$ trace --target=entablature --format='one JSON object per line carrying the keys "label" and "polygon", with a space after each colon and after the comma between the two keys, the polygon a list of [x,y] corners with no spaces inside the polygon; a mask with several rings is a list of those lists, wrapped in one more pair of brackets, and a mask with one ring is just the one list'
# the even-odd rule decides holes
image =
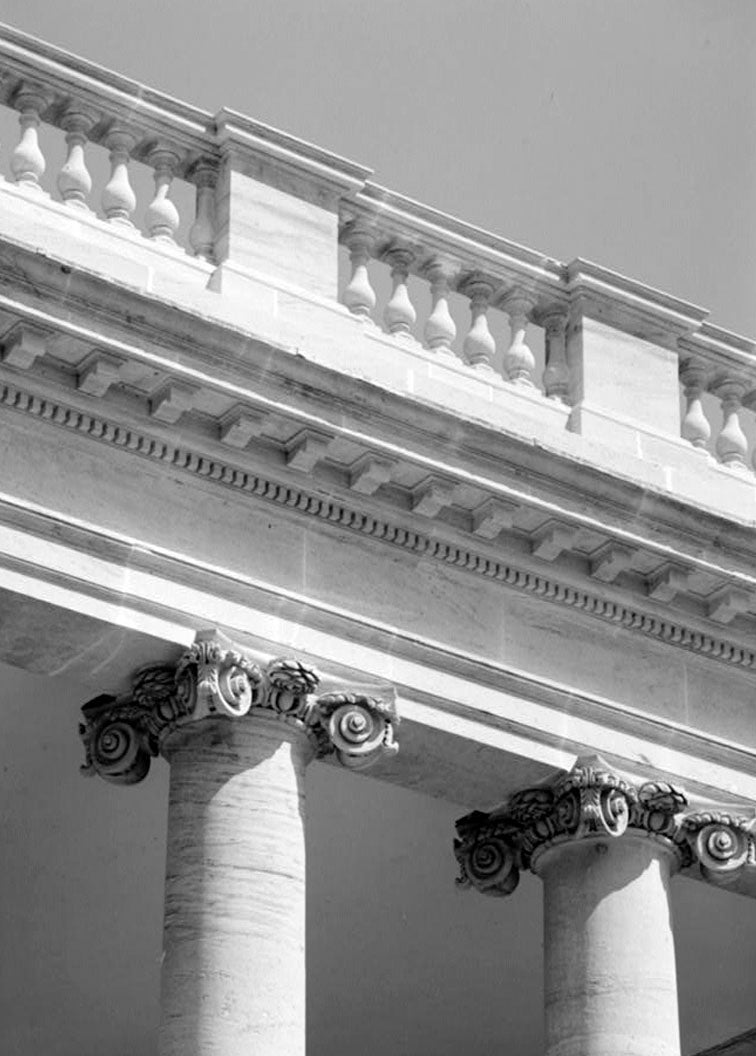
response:
{"label": "entablature", "polygon": [[13,260],[15,296],[0,294],[1,402],[11,412],[164,466],[168,470],[257,501],[275,504],[326,529],[357,533],[372,544],[396,547],[428,560],[441,562],[612,624],[747,670],[756,667],[749,632],[756,614],[756,579],[750,571],[754,554],[751,519],[736,522],[685,504],[631,474],[644,464],[626,460],[613,475],[578,457],[577,444],[557,446],[555,437],[576,441],[570,433],[545,432],[537,437],[417,402],[411,393],[391,392],[344,376],[217,321],[196,316],[139,292],[113,289],[105,280],[78,272],[66,273],[55,262],[5,251],[7,275]]}

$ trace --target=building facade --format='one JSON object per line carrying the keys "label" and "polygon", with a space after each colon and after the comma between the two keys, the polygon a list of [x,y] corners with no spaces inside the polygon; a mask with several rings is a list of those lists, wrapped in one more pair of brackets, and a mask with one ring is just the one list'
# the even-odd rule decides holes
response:
{"label": "building facade", "polygon": [[[561,1056],[652,1056],[756,1052],[753,1007],[756,871],[754,477],[749,458],[755,343],[709,323],[706,311],[580,258],[566,265],[379,187],[365,168],[226,109],[212,116],[5,27],[0,35],[0,99],[20,128],[5,151],[0,218],[0,654],[4,667],[7,957],[1,984],[6,1007],[4,1051],[202,1056],[458,1052]],[[73,783],[77,751],[90,782]]]}

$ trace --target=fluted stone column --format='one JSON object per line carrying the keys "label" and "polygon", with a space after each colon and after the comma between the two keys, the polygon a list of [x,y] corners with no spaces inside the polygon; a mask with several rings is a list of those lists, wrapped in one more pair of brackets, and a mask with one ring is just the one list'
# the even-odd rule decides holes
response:
{"label": "fluted stone column", "polygon": [[509,895],[517,887],[521,870],[530,869],[544,880],[544,919],[546,1056],[680,1056],[675,956],[669,896],[670,878],[677,869],[698,866],[705,877],[719,883],[732,882],[741,871],[756,868],[756,849],[752,818],[740,817],[721,809],[690,810],[684,793],[663,781],[635,783],[611,771],[600,759],[579,760],[572,771],[543,786],[515,794],[501,808],[490,813],[475,812],[458,820],[455,853],[460,866],[459,883],[492,895]]}
{"label": "fluted stone column", "polygon": [[264,671],[216,635],[201,638],[175,665],[147,668],[136,676],[131,694],[122,698],[100,697],[85,706],[81,731],[87,753],[86,771],[126,785],[145,777],[152,757],[160,751],[171,765],[162,982],[161,1056],[305,1056],[305,766],[312,757],[333,754],[345,767],[362,768],[384,753],[397,750],[392,736],[397,719],[392,700],[354,692],[314,696],[319,677],[313,669],[293,659],[274,660]]}

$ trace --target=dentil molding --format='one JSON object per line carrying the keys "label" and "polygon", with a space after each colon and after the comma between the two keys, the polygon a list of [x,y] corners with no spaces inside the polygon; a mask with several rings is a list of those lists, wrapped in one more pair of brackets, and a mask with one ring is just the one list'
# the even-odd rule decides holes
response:
{"label": "dentil molding", "polygon": [[87,413],[52,399],[29,392],[9,383],[0,382],[0,404],[105,444],[163,464],[286,509],[293,513],[327,522],[351,532],[504,584],[508,587],[660,641],[749,671],[756,670],[756,651],[721,636],[708,634],[677,620],[658,616],[634,605],[604,598],[597,594],[559,581],[554,575],[547,576],[444,539],[407,528],[334,499],[322,497],[290,482],[280,482],[213,456],[204,455],[184,445],[173,444],[134,427],[117,424],[100,415]]}

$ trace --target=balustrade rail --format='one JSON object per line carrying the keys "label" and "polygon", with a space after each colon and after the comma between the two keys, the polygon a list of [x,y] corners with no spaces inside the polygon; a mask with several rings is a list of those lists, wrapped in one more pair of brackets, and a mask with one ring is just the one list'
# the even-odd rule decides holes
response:
{"label": "balustrade rail", "polygon": [[[704,311],[580,260],[567,265],[442,214],[370,182],[358,166],[244,118],[247,160],[258,152],[261,173],[272,159],[321,187],[325,170],[337,173],[334,210],[338,213],[338,240],[349,261],[340,299],[356,322],[382,327],[387,337],[408,349],[422,348],[436,362],[507,387],[512,393],[579,406],[585,385],[573,336],[585,316],[679,356],[680,399],[670,390],[668,426],[654,428],[673,437],[680,419],[682,441],[739,474],[749,473],[749,450],[756,469],[756,430],[751,414],[756,406],[756,344],[706,323]],[[14,142],[0,149],[0,167],[6,173],[5,188],[28,198],[58,202],[63,211],[138,236],[135,220],[141,217],[142,236],[158,246],[220,264],[228,253],[228,208],[221,209],[216,185],[228,151],[228,110],[211,115],[5,27],[0,27],[0,103],[19,125]],[[567,427],[582,432],[580,419],[571,414]],[[621,370],[633,371],[631,348]],[[11,128],[7,119],[0,122],[0,133]],[[632,397],[627,397],[628,415],[633,416]]]}

